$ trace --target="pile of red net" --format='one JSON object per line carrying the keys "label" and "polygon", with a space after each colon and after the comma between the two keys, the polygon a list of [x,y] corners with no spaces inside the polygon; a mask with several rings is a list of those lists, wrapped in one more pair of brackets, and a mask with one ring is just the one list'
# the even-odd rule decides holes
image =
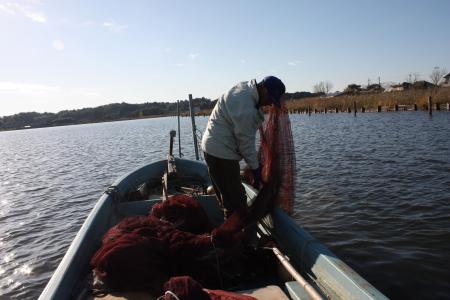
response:
{"label": "pile of red net", "polygon": [[178,277],[174,277],[164,284],[164,288],[165,294],[163,300],[174,300],[178,299],[187,300],[257,300],[253,297],[249,296],[221,290],[213,290],[205,289],[195,280],[188,276],[180,276]]}
{"label": "pile of red net", "polygon": [[[136,216],[126,218],[107,232],[102,240],[102,245],[91,260],[91,265],[97,278],[106,284],[107,290],[118,291],[140,289],[145,288],[159,293],[164,282],[172,276],[185,275],[190,275],[199,280],[204,284],[213,283],[216,272],[215,247],[228,249],[239,243],[242,238],[242,230],[245,221],[237,214],[233,215],[219,227],[214,229],[210,233],[211,225],[206,213],[195,199],[184,195],[176,195],[159,204],[155,205],[148,216]],[[213,264],[206,258],[211,256]]]}
{"label": "pile of red net", "polygon": [[196,234],[209,233],[213,228],[213,227],[206,213],[196,199],[185,195],[177,195],[172,197],[171,197],[166,201],[153,205],[150,214],[160,219],[169,221],[175,225],[180,230]]}

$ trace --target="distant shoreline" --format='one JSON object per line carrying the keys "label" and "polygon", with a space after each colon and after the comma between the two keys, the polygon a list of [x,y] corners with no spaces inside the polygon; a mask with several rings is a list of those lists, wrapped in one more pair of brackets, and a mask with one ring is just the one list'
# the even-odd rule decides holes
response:
{"label": "distant shoreline", "polygon": [[[0,117],[0,131],[21,130],[26,129],[85,124],[105,122],[130,120],[163,117],[175,115],[178,110],[181,115],[188,115],[189,109],[189,101],[184,100],[176,102],[148,102],[140,104],[120,103],[114,103],[91,108],[86,108],[74,110],[64,110],[57,113],[42,113],[32,112],[20,113],[9,116]],[[206,98],[196,98],[192,100],[193,105],[201,110],[205,110],[212,109],[216,102]]]}
{"label": "distant shoreline", "polygon": [[[118,122],[125,121],[140,120],[157,118],[170,117],[176,117],[176,115],[172,114],[168,114],[166,115],[162,115],[148,116],[136,118],[128,118],[113,120],[99,121],[95,121],[83,123],[75,123],[59,125],[48,126],[34,127],[28,127],[13,129],[0,129],[0,132],[4,132],[22,130],[27,130],[45,128],[50,128],[59,127],[70,126],[83,125],[94,124],[105,123]],[[189,117],[189,115],[185,113],[181,114],[180,113],[180,117]],[[195,115],[198,116],[206,116],[199,113]]]}
{"label": "distant shoreline", "polygon": [[[447,110],[450,102],[450,88],[440,88],[438,89],[410,90],[402,91],[366,94],[344,95],[330,97],[309,97],[297,99],[293,98],[286,101],[286,108],[291,113],[354,112],[355,106],[357,111],[362,112],[393,111],[416,110],[428,110],[428,99],[431,95],[433,103],[433,110]],[[126,108],[142,105],[122,103],[120,104],[112,104],[101,107],[74,111],[62,112],[57,114],[41,113],[23,113],[12,116],[7,116],[0,119],[0,132],[5,131],[22,130],[88,124],[156,118],[176,116],[176,109],[171,108],[165,113],[161,114],[145,115],[140,111],[133,117],[119,117],[116,119],[113,117]],[[203,102],[200,111],[196,113],[196,116],[209,116],[214,106],[215,102],[202,98]],[[75,122],[76,114],[81,114],[84,110],[88,110],[91,116],[98,114],[102,119],[98,120],[90,119],[81,119]],[[18,126],[7,128],[1,125],[9,118],[19,118],[17,122]],[[52,123],[31,123],[40,121],[46,117],[53,117]],[[185,106],[180,112],[180,116],[190,116],[188,111]],[[20,120],[21,118],[26,119],[26,116],[33,121]],[[106,108],[110,109],[105,113]],[[63,114],[63,116],[58,116],[58,114]],[[162,102],[161,105],[167,105]],[[101,109],[101,113],[97,112]]]}
{"label": "distant shoreline", "polygon": [[28,127],[12,129],[0,129],[0,132],[14,131],[21,130],[25,130],[36,129],[45,128],[62,127],[67,126],[84,125],[91,124],[106,123],[115,122],[126,121],[135,120],[148,119],[166,117],[170,117],[174,115],[159,115],[157,116],[148,116],[136,118],[128,118],[113,120],[100,121],[96,121],[81,123],[74,123],[58,125],[47,126],[35,127]]}

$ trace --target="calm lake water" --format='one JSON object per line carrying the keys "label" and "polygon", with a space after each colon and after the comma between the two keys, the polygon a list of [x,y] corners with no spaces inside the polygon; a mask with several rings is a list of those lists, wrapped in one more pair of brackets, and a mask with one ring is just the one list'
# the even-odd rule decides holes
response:
{"label": "calm lake water", "polygon": [[[294,219],[376,287],[392,299],[450,299],[450,112],[435,113],[431,119],[425,112],[359,114],[355,118],[352,114],[302,115],[291,115],[297,158],[296,208]],[[0,132],[0,299],[36,299],[51,276],[81,225],[103,191],[119,176],[147,162],[165,157],[167,153],[169,129],[176,129],[176,118],[151,119],[4,132]],[[182,150],[186,158],[194,158],[189,118],[182,118]],[[196,118],[198,128],[203,131],[207,117]]]}

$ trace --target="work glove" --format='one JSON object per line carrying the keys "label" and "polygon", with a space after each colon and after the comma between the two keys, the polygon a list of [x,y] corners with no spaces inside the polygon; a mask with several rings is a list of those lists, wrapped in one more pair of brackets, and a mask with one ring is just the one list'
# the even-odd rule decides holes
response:
{"label": "work glove", "polygon": [[261,182],[261,166],[260,166],[256,169],[252,169],[253,181],[253,187],[258,190],[259,190]]}

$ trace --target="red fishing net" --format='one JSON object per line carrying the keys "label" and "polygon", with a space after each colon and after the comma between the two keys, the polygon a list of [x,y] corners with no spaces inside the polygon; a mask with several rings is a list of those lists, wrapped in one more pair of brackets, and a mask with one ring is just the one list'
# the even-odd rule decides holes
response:
{"label": "red fishing net", "polygon": [[227,300],[256,300],[256,298],[249,296],[236,293],[219,290],[211,290],[205,289],[195,280],[188,276],[181,276],[177,277],[173,277],[168,281],[164,285],[165,295],[163,300]]}
{"label": "red fishing net", "polygon": [[[209,234],[197,234],[182,230],[178,228],[189,229],[198,232],[210,231],[211,226],[205,211],[194,198],[183,195],[176,195],[154,208],[149,216],[137,216],[125,218],[106,233],[102,240],[102,245],[91,260],[91,265],[97,278],[104,282],[110,290],[131,290],[137,288],[147,288],[162,287],[162,282],[171,276],[182,275],[191,275],[205,283],[211,282],[215,277],[210,275],[216,273],[215,247],[226,249],[234,247],[242,238],[242,229],[244,225],[242,217],[237,214],[231,216],[227,222],[215,229]],[[181,216],[182,222],[177,222],[175,216]],[[186,217],[195,215],[198,219]],[[213,264],[206,258],[212,258]],[[204,230],[199,226],[205,226]]]}
{"label": "red fishing net", "polygon": [[259,159],[262,170],[262,181],[265,183],[258,195],[257,200],[265,203],[265,205],[259,204],[255,200],[255,205],[261,205],[269,209],[273,205],[277,205],[284,209],[288,214],[292,213],[294,198],[295,170],[296,166],[295,151],[289,116],[287,111],[283,103],[282,108],[270,107],[268,116],[265,120],[260,129],[260,136]]}
{"label": "red fishing net", "polygon": [[213,227],[206,213],[199,203],[192,197],[185,195],[170,196],[166,201],[153,205],[151,211],[151,215],[155,216],[161,219],[166,220],[174,224],[177,229],[197,234],[208,233],[212,230]]}
{"label": "red fishing net", "polygon": [[129,290],[145,288],[151,288],[155,281],[163,281],[168,278],[166,262],[167,260],[167,247],[164,241],[155,237],[145,236],[135,233],[123,233],[103,245],[91,260],[91,264],[94,269],[96,276],[112,290]]}

